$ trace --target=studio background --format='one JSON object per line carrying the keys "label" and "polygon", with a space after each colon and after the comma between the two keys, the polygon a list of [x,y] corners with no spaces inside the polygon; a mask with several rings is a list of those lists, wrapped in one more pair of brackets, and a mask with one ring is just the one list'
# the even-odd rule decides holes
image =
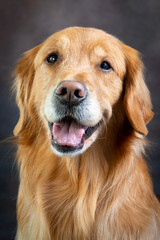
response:
{"label": "studio background", "polygon": [[[152,145],[147,152],[147,159],[149,167],[154,184],[155,193],[160,199],[160,103],[160,13],[160,0],[96,0],[35,0],[11,0],[5,1],[1,0],[0,3],[0,94],[0,141],[12,135],[13,129],[18,119],[19,113],[10,90],[13,81],[12,74],[16,64],[17,60],[21,57],[22,53],[41,43],[50,35],[55,32],[66,27],[73,26],[80,26],[100,28],[117,37],[129,45],[141,52],[145,68],[145,78],[151,93],[152,101],[155,114],[154,118],[148,126],[149,130],[148,137]],[[18,185],[18,175],[14,161],[15,147],[8,144],[0,144],[0,239],[5,240],[10,240],[14,239],[16,228],[16,201]]]}

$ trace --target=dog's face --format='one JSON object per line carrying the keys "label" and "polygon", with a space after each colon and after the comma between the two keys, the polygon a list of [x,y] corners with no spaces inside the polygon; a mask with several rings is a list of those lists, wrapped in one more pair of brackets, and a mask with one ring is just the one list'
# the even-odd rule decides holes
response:
{"label": "dog's face", "polygon": [[[109,36],[100,31],[90,30],[85,31],[78,29],[68,29],[52,36],[44,43],[35,59],[35,64],[37,68],[35,79],[35,84],[37,84],[36,91],[40,88],[44,90],[40,94],[41,98],[45,99],[41,106],[41,111],[47,119],[50,127],[52,138],[52,144],[54,151],[58,154],[74,154],[81,153],[88,148],[97,137],[102,119],[105,113],[107,122],[112,114],[112,107],[121,94],[123,84],[122,80],[125,70],[125,66],[124,57],[119,45]],[[116,60],[118,54],[120,59]]]}
{"label": "dog's face", "polygon": [[[112,110],[114,105],[120,98],[124,97],[124,101],[123,107],[129,120],[134,129],[140,133],[145,135],[147,132],[145,124],[149,121],[152,115],[150,108],[151,106],[148,92],[143,80],[141,72],[141,64],[136,51],[124,45],[120,41],[108,34],[100,30],[85,28],[68,28],[51,36],[44,43],[28,52],[25,57],[21,60],[17,69],[18,79],[18,88],[17,95],[21,100],[17,99],[21,111],[27,105],[25,112],[30,104],[31,110],[36,112],[43,123],[48,134],[51,146],[55,153],[59,155],[68,155],[73,156],[84,152],[98,137],[103,119],[107,124],[112,116]],[[24,118],[23,113],[15,131],[16,136],[20,132]],[[140,94],[143,95],[143,91],[149,100],[145,101],[140,99]],[[139,100],[132,103],[135,98]],[[142,88],[140,91],[140,83]],[[22,84],[23,86],[23,94],[22,91]]]}

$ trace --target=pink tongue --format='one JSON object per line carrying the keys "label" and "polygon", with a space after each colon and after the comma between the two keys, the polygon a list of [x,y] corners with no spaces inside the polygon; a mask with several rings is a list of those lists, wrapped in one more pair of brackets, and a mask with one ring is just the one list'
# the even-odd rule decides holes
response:
{"label": "pink tongue", "polygon": [[53,137],[58,143],[58,144],[70,146],[76,146],[80,144],[83,136],[87,127],[81,126],[76,123],[77,122],[71,121],[73,122],[67,121],[60,123],[62,122],[54,123],[53,126]]}

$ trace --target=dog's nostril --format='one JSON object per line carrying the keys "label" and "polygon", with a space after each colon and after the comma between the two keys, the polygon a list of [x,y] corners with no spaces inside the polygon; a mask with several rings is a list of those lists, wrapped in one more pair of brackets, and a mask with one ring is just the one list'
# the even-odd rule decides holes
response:
{"label": "dog's nostril", "polygon": [[60,95],[64,96],[65,95],[67,94],[67,88],[62,88],[61,91]]}
{"label": "dog's nostril", "polygon": [[83,98],[85,96],[85,92],[80,89],[76,89],[78,90],[75,90],[74,95],[76,98]]}
{"label": "dog's nostril", "polygon": [[56,91],[56,94],[60,96],[63,96],[67,94],[67,88],[65,87],[58,87]]}

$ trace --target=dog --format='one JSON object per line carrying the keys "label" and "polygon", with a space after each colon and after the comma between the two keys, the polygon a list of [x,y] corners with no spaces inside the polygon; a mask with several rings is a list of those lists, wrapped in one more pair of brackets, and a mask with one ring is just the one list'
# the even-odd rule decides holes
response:
{"label": "dog", "polygon": [[159,202],[154,194],[152,183],[145,160],[143,159],[144,149],[147,144],[146,136],[148,131],[146,126],[153,116],[150,94],[143,77],[143,65],[139,53],[134,49],[126,45],[116,38],[101,30],[91,28],[71,27],[55,33],[42,43],[24,54],[18,63],[15,72],[14,88],[16,93],[16,99],[20,112],[20,116],[14,131],[15,140],[17,145],[17,158],[20,178],[20,182],[17,205],[17,240],[156,240],[160,239],[160,209]]}

